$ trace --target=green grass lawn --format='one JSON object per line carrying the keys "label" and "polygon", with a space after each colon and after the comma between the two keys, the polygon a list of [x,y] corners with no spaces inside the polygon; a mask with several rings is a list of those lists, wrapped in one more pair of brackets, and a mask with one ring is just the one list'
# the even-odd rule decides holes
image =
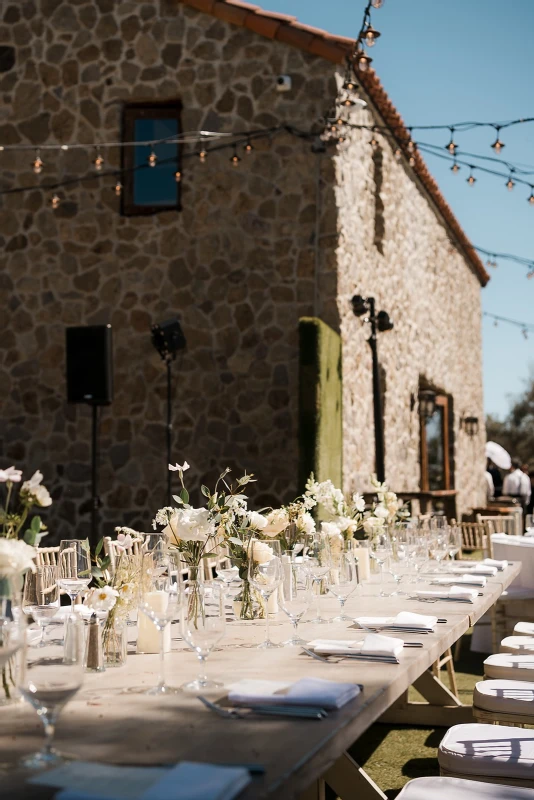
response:
{"label": "green grass lawn", "polygon": [[[415,777],[438,775],[437,748],[447,729],[441,727],[429,728],[375,724],[355,744],[350,751],[355,759],[386,794],[388,798],[395,798],[406,782]],[[470,652],[470,634],[463,636],[460,660],[455,665],[460,699],[466,704],[470,704],[475,683],[483,676],[484,654]],[[447,686],[446,670],[442,671],[442,679]]]}

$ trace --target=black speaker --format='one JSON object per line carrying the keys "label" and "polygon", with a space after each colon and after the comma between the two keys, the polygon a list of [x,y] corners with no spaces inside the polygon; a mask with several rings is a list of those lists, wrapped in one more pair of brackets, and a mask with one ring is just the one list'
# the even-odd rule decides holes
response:
{"label": "black speaker", "polygon": [[67,389],[68,403],[87,403],[95,405],[106,405],[111,403],[113,398],[112,336],[112,330],[111,325],[93,325],[95,326],[71,327],[66,328],[66,355]]}

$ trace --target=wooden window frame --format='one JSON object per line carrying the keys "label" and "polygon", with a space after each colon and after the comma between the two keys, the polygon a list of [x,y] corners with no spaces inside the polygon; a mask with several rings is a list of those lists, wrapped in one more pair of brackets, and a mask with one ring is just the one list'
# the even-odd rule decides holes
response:
{"label": "wooden window frame", "polygon": [[[442,425],[443,459],[444,485],[441,490],[431,490],[434,491],[449,491],[453,488],[451,484],[450,441],[450,412],[451,406],[449,396],[442,394],[436,394],[435,401],[436,408],[444,408],[441,415]],[[420,446],[421,450],[420,454],[421,466],[421,492],[430,492],[428,468],[428,453],[426,433],[426,420],[420,418]]]}
{"label": "wooden window frame", "polygon": [[[181,211],[181,183],[176,182],[176,202],[163,205],[142,205],[134,203],[134,180],[135,173],[133,172],[135,147],[122,147],[121,152],[121,165],[123,189],[121,196],[121,214],[125,216],[134,216],[151,215],[170,210]],[[139,119],[176,119],[178,123],[178,136],[181,131],[181,118],[182,106],[181,101],[175,99],[170,101],[154,102],[140,102],[128,103],[123,107],[122,124],[122,141],[135,141],[135,122]],[[180,145],[176,143],[176,169],[181,170],[181,150]]]}

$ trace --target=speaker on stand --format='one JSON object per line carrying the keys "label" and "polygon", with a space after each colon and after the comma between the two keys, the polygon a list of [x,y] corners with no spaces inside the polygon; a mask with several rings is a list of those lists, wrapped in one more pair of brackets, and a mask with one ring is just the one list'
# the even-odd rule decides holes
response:
{"label": "speaker on stand", "polygon": [[111,325],[95,325],[93,326],[79,326],[66,328],[66,360],[67,398],[69,403],[88,403],[92,409],[91,453],[91,540],[93,547],[99,540],[99,516],[100,500],[98,490],[98,407],[111,404],[113,397],[113,373],[112,330]]}

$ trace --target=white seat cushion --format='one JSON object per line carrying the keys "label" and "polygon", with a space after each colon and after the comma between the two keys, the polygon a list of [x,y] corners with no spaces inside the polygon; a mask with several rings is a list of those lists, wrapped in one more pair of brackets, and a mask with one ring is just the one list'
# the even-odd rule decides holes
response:
{"label": "white seat cushion", "polygon": [[465,776],[469,775],[527,780],[534,782],[534,730],[509,726],[473,723],[469,724],[455,725],[447,731],[439,747],[438,756],[440,767],[454,775]]}
{"label": "white seat cushion", "polygon": [[529,654],[519,655],[515,655],[505,653],[490,655],[484,662],[484,672],[486,677],[490,679],[500,679],[528,681],[534,681],[534,656]]}
{"label": "white seat cushion", "polygon": [[528,622],[518,622],[514,628],[514,635],[530,636],[534,638],[534,623]]}
{"label": "white seat cushion", "polygon": [[526,653],[527,654],[531,653],[534,654],[534,637],[529,637],[519,635],[521,636],[510,636],[506,637],[501,641],[500,650],[501,653],[507,652],[514,654]]}
{"label": "white seat cushion", "polygon": [[530,716],[534,715],[534,684],[527,681],[503,680],[485,680],[477,683],[474,690],[473,699],[473,706],[491,712],[500,712]]}
{"label": "white seat cushion", "polygon": [[433,797],[439,800],[534,800],[534,790],[521,787],[507,786],[500,784],[494,784],[476,781],[445,777],[425,777],[411,780],[397,796],[397,800],[428,800]]}

